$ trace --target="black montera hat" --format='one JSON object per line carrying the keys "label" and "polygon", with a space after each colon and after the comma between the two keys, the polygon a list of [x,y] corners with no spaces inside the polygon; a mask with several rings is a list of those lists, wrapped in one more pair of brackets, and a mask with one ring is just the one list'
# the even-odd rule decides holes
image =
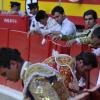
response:
{"label": "black montera hat", "polygon": [[10,2],[11,6],[12,7],[16,6],[20,6],[20,3],[18,2]]}
{"label": "black montera hat", "polygon": [[28,4],[30,10],[37,8],[38,8],[38,3],[32,3]]}

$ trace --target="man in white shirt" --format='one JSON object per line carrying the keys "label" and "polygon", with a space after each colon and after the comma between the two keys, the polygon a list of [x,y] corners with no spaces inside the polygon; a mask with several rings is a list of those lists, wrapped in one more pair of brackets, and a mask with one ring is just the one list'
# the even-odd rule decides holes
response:
{"label": "man in white shirt", "polygon": [[65,13],[63,8],[61,6],[57,6],[53,8],[51,13],[53,17],[59,24],[60,26],[61,24],[61,30],[59,32],[60,34],[67,35],[75,34],[76,32],[76,28],[73,22],[72,22],[65,17],[64,13]]}

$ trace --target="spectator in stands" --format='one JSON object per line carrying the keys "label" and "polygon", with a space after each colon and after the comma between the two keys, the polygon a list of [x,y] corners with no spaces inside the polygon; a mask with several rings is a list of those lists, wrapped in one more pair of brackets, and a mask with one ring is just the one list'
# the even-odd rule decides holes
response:
{"label": "spectator in stands", "polygon": [[39,10],[41,11],[37,11],[39,12],[37,13],[35,18],[36,18],[37,23],[38,21],[38,27],[36,31],[37,32],[41,33],[43,36],[47,35],[51,33],[53,34],[55,32],[60,30],[61,28],[59,24],[53,19],[47,15],[47,14],[44,10]]}
{"label": "spectator in stands", "polygon": [[93,53],[97,54],[96,55],[96,56],[100,56],[100,27],[96,27],[98,28],[95,28],[92,34],[92,46],[96,49],[93,49]]}
{"label": "spectator in stands", "polygon": [[21,4],[18,2],[10,2],[11,4],[11,10],[7,12],[7,14],[12,15],[26,16],[25,15],[25,13],[21,11],[20,10]]}
{"label": "spectator in stands", "polygon": [[89,10],[85,12],[83,16],[83,17],[85,21],[85,25],[87,29],[82,33],[80,33],[84,35],[80,35],[77,39],[77,35],[76,38],[68,41],[67,44],[69,46],[70,46],[74,43],[80,43],[78,44],[82,43],[80,44],[84,43],[87,44],[91,44],[92,40],[91,41],[91,36],[94,29],[99,26],[97,23],[97,15],[96,11],[92,10]]}
{"label": "spectator in stands", "polygon": [[69,20],[66,18],[64,10],[61,6],[57,6],[53,8],[51,13],[53,17],[59,24],[61,26],[61,30],[58,32],[63,35],[68,35],[66,36],[73,34],[77,33],[76,32],[76,28],[74,24],[75,23],[73,23]]}

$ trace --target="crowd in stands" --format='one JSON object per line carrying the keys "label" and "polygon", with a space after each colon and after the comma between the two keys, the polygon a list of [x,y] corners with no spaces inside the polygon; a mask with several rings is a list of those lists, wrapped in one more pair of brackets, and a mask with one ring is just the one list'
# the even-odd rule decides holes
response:
{"label": "crowd in stands", "polygon": [[[83,32],[78,33],[75,24],[68,19],[65,15],[65,12],[62,6],[56,6],[52,9],[50,17],[44,10],[39,10],[39,8],[38,3],[30,3],[28,5],[30,12],[30,18],[29,20],[31,21],[30,26],[29,32],[26,33],[29,35],[36,34],[40,33],[45,39],[45,36],[49,36],[55,41],[59,40],[63,40],[66,42],[66,46],[71,46],[76,43],[77,44],[87,44],[92,47],[92,51],[90,52],[82,52],[74,58],[70,59],[73,66],[69,65],[66,67],[70,66],[71,70],[74,75],[74,79],[73,79],[66,85],[64,81],[65,78],[59,70],[55,69],[44,63],[40,63],[32,64],[32,63],[28,61],[24,61],[24,60],[21,56],[20,52],[16,49],[6,48],[0,48],[0,75],[7,78],[7,79],[16,82],[21,78],[24,89],[24,99],[27,100],[66,100],[70,98],[79,98],[78,100],[82,98],[80,95],[82,94],[80,93],[86,93],[90,94],[96,92],[100,93],[100,84],[99,80],[98,83],[94,88],[90,89],[89,90],[88,83],[88,75],[91,70],[98,67],[98,63],[100,63],[100,62],[97,61],[97,56],[100,56],[100,27],[97,23],[98,16],[97,15],[96,11],[95,11],[91,9],[86,11],[83,15],[83,19],[85,23],[85,27],[86,27],[83,31]],[[29,15],[21,11],[20,10],[21,5],[17,2],[11,2],[11,10],[5,13],[4,11],[2,14],[12,15],[27,16]]]}

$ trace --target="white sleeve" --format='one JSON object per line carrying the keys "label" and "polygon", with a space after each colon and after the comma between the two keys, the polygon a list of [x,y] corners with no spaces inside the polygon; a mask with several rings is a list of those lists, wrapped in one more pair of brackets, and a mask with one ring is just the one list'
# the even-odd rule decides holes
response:
{"label": "white sleeve", "polygon": [[96,48],[98,49],[94,49],[93,52],[95,54],[97,55],[95,56],[100,56],[100,48]]}
{"label": "white sleeve", "polygon": [[49,30],[51,30],[51,32],[60,32],[61,28],[61,24],[60,26],[53,18],[49,17],[48,20],[48,25],[47,25]]}
{"label": "white sleeve", "polygon": [[76,40],[79,45],[81,43],[79,38],[74,39]]}
{"label": "white sleeve", "polygon": [[61,28],[62,27],[58,24],[55,24],[51,29],[50,27],[51,32],[60,32]]}
{"label": "white sleeve", "polygon": [[76,29],[75,25],[69,22],[67,24],[67,22],[63,24],[61,29],[61,33],[64,35],[70,35],[74,33],[76,33]]}

